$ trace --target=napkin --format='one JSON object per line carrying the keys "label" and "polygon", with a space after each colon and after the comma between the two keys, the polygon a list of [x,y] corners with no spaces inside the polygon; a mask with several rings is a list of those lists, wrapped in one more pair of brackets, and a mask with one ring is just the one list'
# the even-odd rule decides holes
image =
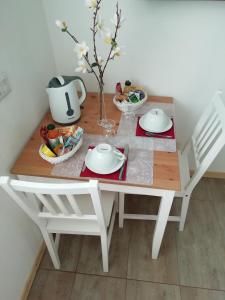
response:
{"label": "napkin", "polygon": [[[81,169],[80,177],[100,178],[104,179],[115,180],[119,180],[120,169],[113,173],[109,174],[99,174],[94,172],[90,170],[86,167],[83,172]],[[125,181],[126,180],[127,166],[127,159],[126,159],[124,168],[123,173],[123,175],[121,181]],[[124,148],[116,148],[123,153],[124,153]],[[89,149],[93,149],[95,147],[93,146],[89,146]],[[85,162],[84,163],[85,165]]]}
{"label": "napkin", "polygon": [[154,136],[149,136],[145,134],[145,130],[141,128],[140,123],[139,125],[139,121],[140,117],[138,117],[136,129],[136,136],[141,136],[155,138],[163,138],[163,136],[171,136],[172,139],[176,139],[175,138],[174,123],[172,118],[173,126],[167,131],[163,132],[158,135],[156,134],[158,133],[154,133]]}

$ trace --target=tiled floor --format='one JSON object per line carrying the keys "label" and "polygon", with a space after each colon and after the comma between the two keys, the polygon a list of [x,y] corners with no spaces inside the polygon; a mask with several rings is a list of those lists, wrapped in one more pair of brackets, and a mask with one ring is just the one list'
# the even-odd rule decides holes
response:
{"label": "tiled floor", "polygon": [[[29,300],[40,299],[44,300],[73,299],[109,300],[113,299],[140,300],[150,299],[157,300],[225,300],[225,180],[203,179],[193,193],[186,225],[184,232],[178,232],[176,223],[168,223],[158,261],[151,260],[151,247],[154,225],[153,221],[142,221],[126,220],[123,230],[118,228],[118,222],[115,223],[110,251],[109,273],[103,273],[99,237],[62,236],[60,246],[60,254],[62,265],[61,271],[55,271],[47,253],[45,254],[29,295]],[[155,198],[128,195],[126,202],[126,211],[149,212],[153,213],[157,211],[159,200]],[[179,199],[175,199],[173,211],[179,210]]]}

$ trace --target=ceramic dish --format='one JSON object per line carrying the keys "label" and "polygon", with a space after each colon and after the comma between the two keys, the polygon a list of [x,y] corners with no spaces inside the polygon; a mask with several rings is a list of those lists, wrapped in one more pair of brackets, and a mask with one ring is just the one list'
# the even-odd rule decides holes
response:
{"label": "ceramic dish", "polygon": [[125,159],[125,155],[117,149],[109,144],[105,143],[101,143],[92,149],[88,149],[88,152],[85,159],[86,166],[91,170],[97,173],[102,174],[109,174],[113,172],[115,172],[115,168],[119,166],[121,161],[123,165],[123,163]]}
{"label": "ceramic dish", "polygon": [[101,168],[95,168],[90,162],[90,154],[89,151],[85,159],[85,163],[87,168],[95,173],[103,175],[110,174],[115,172],[119,170],[123,165],[125,161],[125,159],[123,160],[116,160],[115,165],[107,170],[106,169],[102,170]]}
{"label": "ceramic dish", "polygon": [[159,109],[152,109],[144,115],[139,119],[139,123],[140,127],[146,131],[152,132],[155,133],[159,133],[167,131],[173,126],[173,123],[171,119],[167,116],[163,110]]}

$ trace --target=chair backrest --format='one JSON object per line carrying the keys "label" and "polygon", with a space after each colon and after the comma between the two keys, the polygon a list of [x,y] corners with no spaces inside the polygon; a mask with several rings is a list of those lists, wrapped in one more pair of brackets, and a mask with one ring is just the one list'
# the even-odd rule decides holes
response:
{"label": "chair backrest", "polygon": [[216,157],[224,146],[225,144],[225,104],[221,96],[223,92],[217,91],[213,97],[211,101],[204,111],[196,125],[193,134],[191,138],[187,144],[184,149],[184,153],[188,156],[189,152],[193,152],[193,158],[195,166],[194,172],[191,177],[191,179],[186,189],[192,191],[195,186],[199,181]]}
{"label": "chair backrest", "polygon": [[[59,219],[73,219],[85,221],[85,220],[90,221],[90,220],[98,222],[101,228],[106,228],[105,218],[101,203],[101,194],[99,189],[97,180],[91,180],[85,183],[45,183],[31,182],[19,180],[14,180],[2,175],[0,178],[0,185],[27,214],[32,218],[35,223],[40,224],[40,219],[48,219],[52,218]],[[83,214],[75,195],[90,195],[90,203],[92,201],[94,214]],[[29,195],[33,195],[42,205],[32,207]],[[41,210],[37,207],[43,208]]]}

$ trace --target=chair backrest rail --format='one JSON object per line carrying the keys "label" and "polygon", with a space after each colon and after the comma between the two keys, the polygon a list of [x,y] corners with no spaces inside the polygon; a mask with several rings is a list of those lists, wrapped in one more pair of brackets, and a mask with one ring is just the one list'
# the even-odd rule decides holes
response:
{"label": "chair backrest rail", "polygon": [[41,218],[50,219],[54,219],[75,220],[92,221],[97,221],[97,216],[95,215],[89,215],[83,214],[82,216],[78,216],[75,214],[66,215],[61,213],[59,213],[55,215],[52,214],[47,212],[41,212],[37,215]]}

